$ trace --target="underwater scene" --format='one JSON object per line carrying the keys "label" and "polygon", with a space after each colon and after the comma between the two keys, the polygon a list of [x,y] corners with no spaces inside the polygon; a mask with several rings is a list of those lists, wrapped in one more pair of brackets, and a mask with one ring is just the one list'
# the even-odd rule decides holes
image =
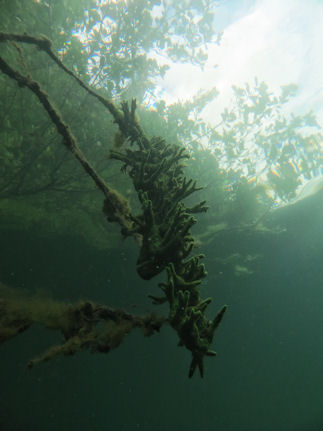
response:
{"label": "underwater scene", "polygon": [[323,431],[323,77],[322,72],[323,8],[322,0],[184,0],[1,0],[0,38],[0,431],[152,431]]}

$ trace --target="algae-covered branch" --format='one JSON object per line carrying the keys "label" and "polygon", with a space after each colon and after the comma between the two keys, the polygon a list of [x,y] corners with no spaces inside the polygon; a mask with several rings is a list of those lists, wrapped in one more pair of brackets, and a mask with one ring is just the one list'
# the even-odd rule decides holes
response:
{"label": "algae-covered branch", "polygon": [[[120,225],[123,236],[134,236],[139,246],[139,256],[137,262],[137,271],[140,277],[147,280],[166,270],[168,280],[160,285],[162,297],[152,297],[154,304],[169,302],[169,314],[167,320],[179,336],[179,343],[191,351],[192,360],[189,372],[190,378],[199,367],[200,375],[204,375],[204,357],[216,355],[211,348],[215,330],[220,323],[227,307],[223,306],[213,319],[209,319],[205,313],[212,298],[200,299],[200,284],[207,274],[202,260],[204,255],[191,256],[195,242],[190,229],[197,221],[192,214],[207,211],[205,200],[191,207],[185,205],[184,199],[200,189],[194,180],[186,178],[184,173],[185,161],[190,157],[185,148],[165,141],[162,137],[147,138],[136,117],[136,101],[122,103],[120,109],[111,101],[98,94],[65,66],[52,50],[50,41],[44,37],[36,38],[31,36],[0,33],[0,42],[11,41],[35,45],[52,59],[64,73],[69,75],[89,94],[97,99],[111,114],[125,143],[121,151],[111,150],[109,157],[121,161],[123,165],[121,170],[131,178],[141,206],[141,211],[138,215],[133,213],[125,198],[117,191],[110,187],[97,173],[80,149],[76,139],[47,94],[38,82],[14,69],[6,60],[0,58],[0,68],[4,74],[17,82],[20,87],[26,87],[33,92],[47,112],[57,131],[62,136],[62,142],[71,152],[104,196],[103,212],[109,222],[116,222]],[[117,339],[123,340],[123,333],[127,333],[129,328],[139,326],[150,329],[149,333],[159,329],[165,318],[136,318],[120,311],[112,311],[107,307],[86,302],[82,304],[60,308],[59,321],[54,328],[62,331],[66,340],[62,347],[55,347],[43,356],[41,360],[46,360],[58,353],[72,354],[85,348],[106,353],[112,348],[118,345]],[[21,324],[13,328],[12,334],[16,335],[38,319],[42,323],[41,318],[24,308],[25,314],[21,316]],[[3,333],[8,333],[8,328],[17,323],[16,319],[11,319],[9,310],[15,299],[10,302],[3,301],[2,305],[8,318],[0,320],[0,326]],[[101,320],[109,320],[103,335],[97,328],[96,323]],[[32,305],[30,301],[26,301],[27,307]],[[63,326],[67,320],[68,330]],[[7,339],[4,335],[2,341]]]}

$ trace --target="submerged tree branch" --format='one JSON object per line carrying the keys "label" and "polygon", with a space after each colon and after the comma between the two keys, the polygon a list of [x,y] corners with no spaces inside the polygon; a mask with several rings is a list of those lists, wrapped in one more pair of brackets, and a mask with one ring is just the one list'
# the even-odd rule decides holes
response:
{"label": "submerged tree branch", "polygon": [[[215,332],[225,313],[227,306],[223,306],[212,320],[205,315],[205,310],[211,302],[211,298],[201,299],[199,286],[207,274],[205,267],[201,262],[203,255],[189,257],[193,249],[195,241],[189,229],[197,222],[191,213],[206,212],[205,200],[188,209],[182,200],[199,189],[193,180],[188,180],[184,174],[184,160],[190,157],[183,147],[167,144],[162,137],[147,138],[143,132],[135,117],[136,101],[132,99],[131,106],[126,102],[121,103],[121,111],[116,108],[113,103],[98,95],[62,64],[52,51],[50,41],[45,38],[34,38],[27,35],[11,35],[0,33],[0,41],[9,40],[35,44],[49,55],[63,70],[74,78],[87,91],[101,102],[110,111],[119,127],[121,135],[131,144],[124,152],[112,151],[109,156],[124,162],[122,170],[128,173],[132,180],[141,205],[142,213],[135,217],[131,213],[127,203],[116,191],[110,189],[89,164],[79,148],[72,133],[37,82],[13,69],[0,56],[0,69],[10,77],[16,80],[19,86],[28,87],[38,98],[48,113],[62,137],[65,146],[72,152],[106,197],[103,210],[109,221],[117,221],[122,227],[123,236],[131,235],[136,238],[140,246],[140,251],[137,263],[137,271],[141,278],[148,280],[167,269],[168,282],[158,284],[165,295],[160,298],[152,297],[155,303],[168,302],[170,307],[168,321],[179,337],[179,344],[184,346],[193,354],[189,374],[191,378],[197,368],[202,378],[204,374],[204,357],[216,355],[211,348]],[[107,307],[97,306],[88,301],[71,311],[81,315],[81,328],[72,325],[72,330],[62,330],[66,340],[64,345],[52,348],[38,360],[47,360],[58,353],[71,354],[88,347],[93,351],[100,351],[105,349],[106,344],[101,345],[102,334],[98,335],[97,328],[87,322],[93,317],[97,320],[107,313]],[[108,337],[108,350],[119,342],[114,338],[114,328],[109,327],[103,338]],[[127,332],[136,323],[122,316],[121,321]],[[23,319],[17,330],[23,330],[31,323]],[[113,320],[109,314],[109,326]],[[70,315],[66,311],[64,318]]]}
{"label": "submerged tree branch", "polygon": [[11,78],[15,80],[20,87],[27,87],[35,94],[55,125],[58,132],[63,138],[64,145],[68,148],[90,176],[98,187],[103,193],[111,211],[110,221],[117,221],[126,232],[131,232],[133,224],[129,206],[127,201],[120,193],[108,186],[105,182],[97,173],[85,157],[79,147],[75,138],[69,128],[51,102],[47,94],[43,90],[38,82],[32,80],[29,76],[25,76],[13,68],[0,56],[0,69]]}
{"label": "submerged tree branch", "polygon": [[115,123],[117,123],[122,133],[125,137],[131,137],[141,141],[145,144],[148,144],[148,139],[145,135],[140,125],[134,119],[135,103],[129,115],[125,110],[121,111],[117,108],[113,102],[100,95],[83,82],[75,73],[65,66],[52,49],[52,42],[44,36],[39,37],[35,37],[25,34],[13,34],[4,32],[0,32],[0,42],[11,41],[36,45],[41,50],[45,52],[61,69],[75,80],[85,90],[107,108],[114,118]]}
{"label": "submerged tree branch", "polygon": [[29,295],[16,289],[8,288],[0,283],[0,344],[26,330],[36,323],[44,326],[49,329],[59,330],[65,339],[63,343],[50,348],[38,357],[31,360],[28,365],[29,369],[40,362],[46,361],[60,354],[67,355],[72,355],[80,351],[88,350],[100,353],[108,353],[113,349],[118,347],[126,336],[135,328],[140,328],[146,337],[160,331],[162,325],[166,323],[168,319],[164,317],[159,317],[153,314],[138,316],[128,313],[121,309],[116,309],[89,301],[84,301],[74,304],[56,301],[43,295]]}

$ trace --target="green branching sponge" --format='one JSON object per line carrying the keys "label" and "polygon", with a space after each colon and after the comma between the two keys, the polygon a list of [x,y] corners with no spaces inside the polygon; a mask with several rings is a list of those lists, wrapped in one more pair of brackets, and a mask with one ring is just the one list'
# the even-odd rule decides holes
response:
{"label": "green branching sponge", "polygon": [[126,103],[121,104],[125,119],[121,131],[130,145],[122,152],[114,150],[110,152],[110,158],[120,160],[123,164],[122,170],[130,176],[138,195],[142,210],[141,214],[132,217],[134,222],[132,231],[126,234],[141,236],[139,256],[137,262],[137,273],[144,279],[148,280],[166,269],[168,277],[167,282],[159,285],[165,295],[161,297],[151,297],[155,304],[169,302],[169,322],[178,333],[179,343],[191,351],[192,355],[189,377],[193,375],[198,366],[202,378],[204,374],[203,360],[205,356],[216,356],[210,348],[215,330],[221,322],[227,307],[223,306],[213,320],[209,320],[204,313],[212,298],[201,300],[199,286],[203,278],[207,275],[204,264],[200,262],[204,255],[190,256],[193,249],[194,239],[190,231],[196,220],[191,214],[206,211],[205,200],[190,208],[185,206],[183,199],[200,189],[192,179],[188,180],[184,174],[184,161],[189,158],[188,152],[180,146],[167,144],[161,137],[146,138],[138,128],[134,115],[135,101],[132,101],[131,110]]}

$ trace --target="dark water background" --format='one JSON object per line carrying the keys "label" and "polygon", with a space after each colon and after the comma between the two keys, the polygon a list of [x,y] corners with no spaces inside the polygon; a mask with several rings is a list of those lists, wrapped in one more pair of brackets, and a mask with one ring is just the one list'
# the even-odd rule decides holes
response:
{"label": "dark water background", "polygon": [[[29,370],[25,367],[28,360],[60,341],[60,335],[37,326],[3,345],[0,351],[0,429],[41,431],[94,430],[190,431],[201,430],[244,431],[323,431],[323,252],[322,217],[318,216],[298,224],[288,233],[259,246],[264,256],[253,275],[237,278],[228,273],[216,279],[212,259],[213,245],[204,250],[209,274],[207,282],[202,289],[202,295],[215,297],[208,313],[213,313],[225,303],[229,305],[228,312],[216,335],[217,358],[207,358],[205,379],[200,379],[197,374],[190,380],[187,376],[190,359],[189,353],[177,345],[176,334],[168,327],[163,327],[161,333],[145,339],[139,330],[131,334],[118,349],[107,355],[82,353],[72,357],[58,358]],[[140,280],[135,271],[136,247],[130,240],[123,242],[116,253],[97,251],[76,238],[63,237],[41,238],[34,232],[1,231],[1,280],[10,286],[33,288],[45,287],[51,290],[55,299],[75,300],[79,298],[88,298],[114,306],[125,306],[132,312],[140,314],[152,308],[146,297],[148,293],[157,294],[156,281],[146,282]],[[138,304],[137,308],[131,308],[131,304]],[[230,245],[234,248],[234,236]]]}

